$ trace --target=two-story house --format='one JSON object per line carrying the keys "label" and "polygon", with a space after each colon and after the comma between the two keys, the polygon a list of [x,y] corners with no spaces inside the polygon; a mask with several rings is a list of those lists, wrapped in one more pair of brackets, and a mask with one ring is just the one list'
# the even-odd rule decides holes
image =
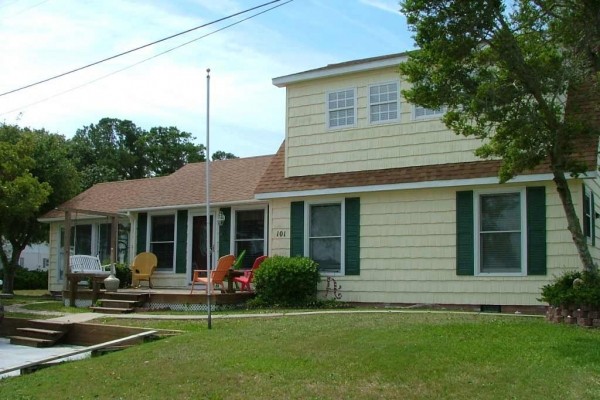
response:
{"label": "two-story house", "polygon": [[[540,288],[563,270],[580,268],[580,263],[552,177],[545,165],[523,174],[504,184],[499,184],[497,174],[501,161],[480,160],[472,153],[481,143],[476,139],[457,136],[440,121],[444,110],[428,110],[405,102],[400,91],[408,86],[396,69],[407,58],[405,53],[341,63],[277,78],[272,83],[286,89],[286,139],[276,155],[214,162],[211,218],[225,224],[210,224],[209,233],[213,239],[216,256],[248,249],[251,258],[262,254],[311,257],[319,263],[323,275],[334,277],[344,301],[365,303],[530,306],[539,305]],[[69,201],[62,208],[119,213],[122,223],[123,258],[131,260],[137,252],[148,251],[159,253],[159,268],[154,286],[189,288],[192,270],[202,264],[207,225],[204,193],[204,163],[190,164],[168,177],[99,184]],[[594,197],[600,194],[597,166],[598,140],[583,145],[580,154],[591,172],[568,182],[594,258],[600,258],[596,242]],[[78,253],[107,255],[107,219],[81,212],[75,216],[71,247]],[[60,290],[63,284],[62,261],[64,214],[53,210],[44,220],[51,223],[50,290]]]}
{"label": "two-story house", "polygon": [[[580,268],[580,262],[569,232],[564,212],[549,170],[543,166],[518,176],[506,184],[498,184],[497,172],[500,162],[479,160],[472,152],[481,144],[477,139],[457,136],[440,121],[443,110],[426,109],[407,103],[400,94],[408,84],[399,76],[397,66],[407,58],[405,53],[341,63],[277,78],[272,83],[286,89],[286,138],[257,189],[256,199],[269,201],[270,250],[272,254],[307,256],[317,260],[324,274],[333,276],[341,287],[344,300],[357,302],[492,305],[538,305],[540,288],[563,270]],[[584,146],[581,155],[591,171],[579,179],[570,179],[570,188],[594,257],[598,261],[600,253],[596,247],[594,194],[598,196],[597,140]]]}

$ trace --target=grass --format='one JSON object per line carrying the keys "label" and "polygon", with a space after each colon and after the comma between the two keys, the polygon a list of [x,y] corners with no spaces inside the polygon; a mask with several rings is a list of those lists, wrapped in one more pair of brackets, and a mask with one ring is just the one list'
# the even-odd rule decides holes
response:
{"label": "grass", "polygon": [[[9,305],[20,304],[23,310],[42,311],[49,311],[67,313],[76,313],[89,312],[89,309],[85,308],[66,307],[61,300],[54,299],[47,290],[15,290],[13,298],[4,298],[0,300],[2,304]],[[15,318],[40,319],[45,317],[38,314],[18,312],[10,312],[5,310],[5,315]]]}
{"label": "grass", "polygon": [[600,399],[600,331],[547,323],[540,318],[488,315],[425,313],[399,313],[314,315],[298,317],[214,320],[212,330],[206,329],[206,321],[160,321],[108,320],[104,322],[183,330],[183,334],[92,359],[63,364],[25,376],[0,380],[0,399],[62,399],[66,398],[147,399],[244,399],[267,398],[304,399],[472,399]]}

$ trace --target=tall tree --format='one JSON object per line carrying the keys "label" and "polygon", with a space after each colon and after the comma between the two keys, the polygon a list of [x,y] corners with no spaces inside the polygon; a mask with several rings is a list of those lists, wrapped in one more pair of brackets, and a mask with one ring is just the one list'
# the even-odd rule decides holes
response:
{"label": "tall tree", "polygon": [[235,159],[240,158],[231,153],[227,152],[218,150],[220,151],[218,151],[214,152],[212,156],[212,160],[224,160]]}
{"label": "tall tree", "polygon": [[147,153],[149,157],[149,165],[150,173],[154,176],[162,176],[170,174],[174,172],[188,163],[203,161],[205,160],[205,147],[201,144],[195,144],[192,142],[195,138],[190,133],[182,131],[175,127],[155,127],[150,129],[147,135]]}
{"label": "tall tree", "polygon": [[[47,240],[47,225],[37,222],[38,217],[75,195],[79,187],[78,174],[68,158],[66,140],[61,136],[49,133],[43,130],[34,130],[3,124],[0,127],[0,257],[4,270],[4,278],[3,293],[12,293],[14,286],[14,275],[22,251],[27,245]],[[6,243],[10,244],[10,252],[4,247]]]}
{"label": "tall tree", "polygon": [[[598,10],[598,1],[514,1],[509,3],[501,1],[406,0],[401,4],[419,50],[410,54],[408,61],[400,66],[400,71],[413,86],[402,93],[408,101],[430,108],[448,107],[443,119],[446,125],[457,133],[482,139],[483,144],[475,153],[482,158],[501,157],[500,182],[505,182],[521,172],[548,161],[567,218],[568,226],[585,270],[597,271],[590,253],[573,204],[566,176],[581,174],[589,169],[575,155],[576,142],[598,134],[598,129],[575,113],[565,113],[569,90],[594,82],[598,43],[594,41],[598,15],[586,15],[580,5],[585,3]],[[584,44],[571,29],[576,26],[584,27],[596,23]],[[591,96],[598,96],[598,88],[588,85]],[[576,11],[568,7],[578,3]]]}

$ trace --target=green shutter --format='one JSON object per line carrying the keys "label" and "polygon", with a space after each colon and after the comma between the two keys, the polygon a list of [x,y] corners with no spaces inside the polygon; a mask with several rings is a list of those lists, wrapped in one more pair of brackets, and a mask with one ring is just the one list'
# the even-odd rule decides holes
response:
{"label": "green shutter", "polygon": [[304,204],[303,200],[298,202],[292,202],[291,205],[290,234],[291,235],[290,242],[290,257],[299,256],[304,256]]}
{"label": "green shutter", "polygon": [[474,275],[474,220],[473,197],[473,191],[461,191],[456,194],[456,258],[456,271],[457,275]]}
{"label": "green shutter", "polygon": [[527,205],[527,275],[546,275],[546,214],[545,187],[529,187],[526,189]]}
{"label": "green shutter", "polygon": [[592,246],[595,246],[595,223],[596,219],[595,204],[594,194],[595,193],[591,192],[591,211],[590,209],[591,217],[591,228],[592,242]]}
{"label": "green shutter", "polygon": [[137,254],[141,253],[146,251],[147,231],[147,213],[138,213],[137,236]]}
{"label": "green shutter", "polygon": [[188,214],[188,210],[179,210],[177,213],[177,232],[176,255],[176,262],[175,269],[176,273],[186,273],[187,247],[187,234]]}
{"label": "green shutter", "polygon": [[233,254],[233,249],[231,249],[230,240],[231,221],[232,215],[231,208],[221,208],[220,210],[225,217],[223,224],[219,228],[219,257],[221,257],[229,254]]}
{"label": "green shutter", "polygon": [[345,275],[360,275],[360,198],[346,198],[345,201]]}

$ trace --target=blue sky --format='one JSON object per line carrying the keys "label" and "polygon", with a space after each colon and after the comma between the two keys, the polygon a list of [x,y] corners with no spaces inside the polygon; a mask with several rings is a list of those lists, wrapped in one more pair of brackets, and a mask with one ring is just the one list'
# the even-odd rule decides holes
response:
{"label": "blue sky", "polygon": [[[235,21],[231,20],[202,29],[47,83],[9,95],[0,96],[0,121],[47,130],[70,137],[81,127],[97,122],[104,117],[127,119],[146,129],[156,126],[175,126],[194,135],[199,143],[205,143],[206,128],[206,69],[211,68],[211,151],[224,150],[243,157],[275,153],[285,135],[285,90],[271,85],[272,78],[340,62],[410,50],[414,47],[404,17],[398,12],[398,0],[294,0],[288,4],[163,55],[157,54],[204,35]],[[0,0],[0,93],[15,89],[260,4],[268,0]],[[131,66],[153,56],[157,57],[135,66]]]}

